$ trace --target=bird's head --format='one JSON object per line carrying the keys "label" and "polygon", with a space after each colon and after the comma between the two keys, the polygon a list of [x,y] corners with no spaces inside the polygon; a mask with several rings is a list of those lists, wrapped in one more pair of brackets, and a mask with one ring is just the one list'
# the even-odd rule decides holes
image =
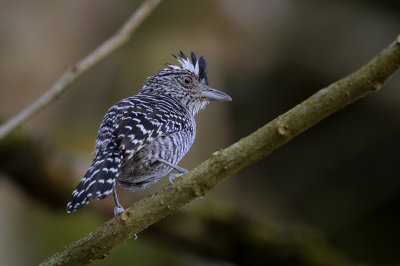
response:
{"label": "bird's head", "polygon": [[178,56],[173,56],[179,61],[180,65],[165,64],[169,66],[155,75],[148,78],[145,83],[140,93],[153,93],[167,96],[178,100],[194,114],[195,114],[202,109],[211,101],[230,101],[232,100],[230,96],[222,92],[209,87],[208,82],[206,61],[202,55],[199,59],[196,54],[192,52],[190,60],[181,50]]}

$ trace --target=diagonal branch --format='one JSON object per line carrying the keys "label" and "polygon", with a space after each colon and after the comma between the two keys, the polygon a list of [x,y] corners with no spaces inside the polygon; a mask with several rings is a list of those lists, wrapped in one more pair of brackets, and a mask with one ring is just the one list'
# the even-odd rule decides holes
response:
{"label": "diagonal branch", "polygon": [[53,86],[34,102],[19,113],[10,119],[0,127],[0,140],[8,134],[31,118],[58,98],[62,93],[66,91],[75,80],[90,69],[96,64],[109,55],[128,41],[132,34],[143,21],[162,0],[146,0],[131,16],[114,35],[103,43],[84,58],[71,67],[66,70],[59,79],[55,82]]}
{"label": "diagonal branch", "polygon": [[306,100],[275,119],[247,137],[225,149],[214,153],[211,157],[188,173],[176,179],[175,186],[167,185],[159,189],[153,194],[138,202],[116,217],[107,222],[101,227],[87,236],[66,247],[42,263],[42,265],[65,265],[86,264],[98,259],[104,258],[109,252],[137,233],[176,211],[180,207],[201,196],[220,182],[241,169],[261,159],[288,142],[293,138],[328,116],[341,109],[363,96],[380,88],[386,79],[400,68],[400,35],[396,42],[385,49],[359,70],[319,91]]}

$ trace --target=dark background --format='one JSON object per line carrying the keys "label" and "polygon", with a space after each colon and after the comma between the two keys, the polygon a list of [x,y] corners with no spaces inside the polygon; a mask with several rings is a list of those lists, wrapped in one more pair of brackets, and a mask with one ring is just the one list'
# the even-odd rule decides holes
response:
{"label": "dark background", "polygon": [[[397,37],[400,23],[400,1],[258,0],[245,1],[235,0],[196,1],[170,0],[162,3],[139,28],[129,43],[96,66],[76,82],[68,92],[11,136],[0,143],[0,265],[36,264],[66,245],[86,235],[112,216],[113,203],[111,198],[93,203],[71,216],[65,213],[65,205],[72,191],[90,164],[98,127],[107,109],[119,100],[137,93],[146,78],[163,68],[163,63],[175,63],[171,53],[196,51],[208,60],[210,86],[232,95],[233,102],[211,104],[197,116],[198,134],[194,146],[180,164],[189,170],[209,157],[214,151],[226,147],[260,127],[322,88],[359,68]],[[175,215],[139,234],[138,240],[128,240],[98,265],[126,265],[130,262],[139,265],[242,265],[260,264],[283,265],[308,265],[335,261],[371,265],[399,265],[400,181],[399,175],[400,123],[400,76],[398,72],[382,88],[323,121],[266,158],[234,175],[211,191],[204,198],[186,206]],[[22,1],[0,1],[0,120],[4,121],[32,102],[54,83],[62,72],[113,34],[139,5],[140,1],[106,0],[66,1]],[[168,182],[165,177],[160,183],[142,192],[131,193],[119,189],[122,205],[128,206]],[[256,242],[267,235],[269,243]],[[207,231],[201,239],[193,233]],[[306,252],[299,251],[304,244]]]}

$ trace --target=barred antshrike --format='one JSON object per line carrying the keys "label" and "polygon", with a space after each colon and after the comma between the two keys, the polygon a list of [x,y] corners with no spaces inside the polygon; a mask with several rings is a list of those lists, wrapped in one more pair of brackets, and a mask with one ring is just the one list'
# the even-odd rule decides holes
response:
{"label": "barred antshrike", "polygon": [[92,164],[73,193],[71,198],[67,205],[67,212],[71,213],[89,203],[90,198],[102,199],[113,193],[116,206],[114,210],[115,214],[124,210],[118,201],[115,186],[117,184],[131,191],[142,189],[154,183],[174,169],[178,172],[171,174],[169,179],[172,184],[175,176],[188,172],[184,168],[178,167],[178,163],[190,148],[194,141],[196,132],[195,115],[208,104],[210,100],[219,101],[230,101],[231,97],[222,92],[209,88],[208,83],[206,60],[202,57],[198,58],[195,53],[191,52],[191,60],[181,51],[178,56],[174,56],[180,64],[179,66],[169,64],[157,74],[148,78],[143,87],[137,95],[121,100],[109,109],[100,126],[95,146],[95,156]]}

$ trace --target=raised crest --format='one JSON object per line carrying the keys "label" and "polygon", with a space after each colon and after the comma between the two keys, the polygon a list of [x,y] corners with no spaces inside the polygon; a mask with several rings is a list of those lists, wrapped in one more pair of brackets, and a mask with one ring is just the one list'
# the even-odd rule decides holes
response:
{"label": "raised crest", "polygon": [[179,56],[173,55],[177,60],[180,64],[180,66],[175,65],[171,64],[166,64],[169,68],[177,70],[185,70],[189,71],[193,73],[198,77],[199,81],[204,80],[207,85],[208,85],[207,69],[207,65],[206,61],[202,55],[199,59],[196,53],[192,52],[191,51],[191,56],[190,60],[181,50],[178,55]]}

